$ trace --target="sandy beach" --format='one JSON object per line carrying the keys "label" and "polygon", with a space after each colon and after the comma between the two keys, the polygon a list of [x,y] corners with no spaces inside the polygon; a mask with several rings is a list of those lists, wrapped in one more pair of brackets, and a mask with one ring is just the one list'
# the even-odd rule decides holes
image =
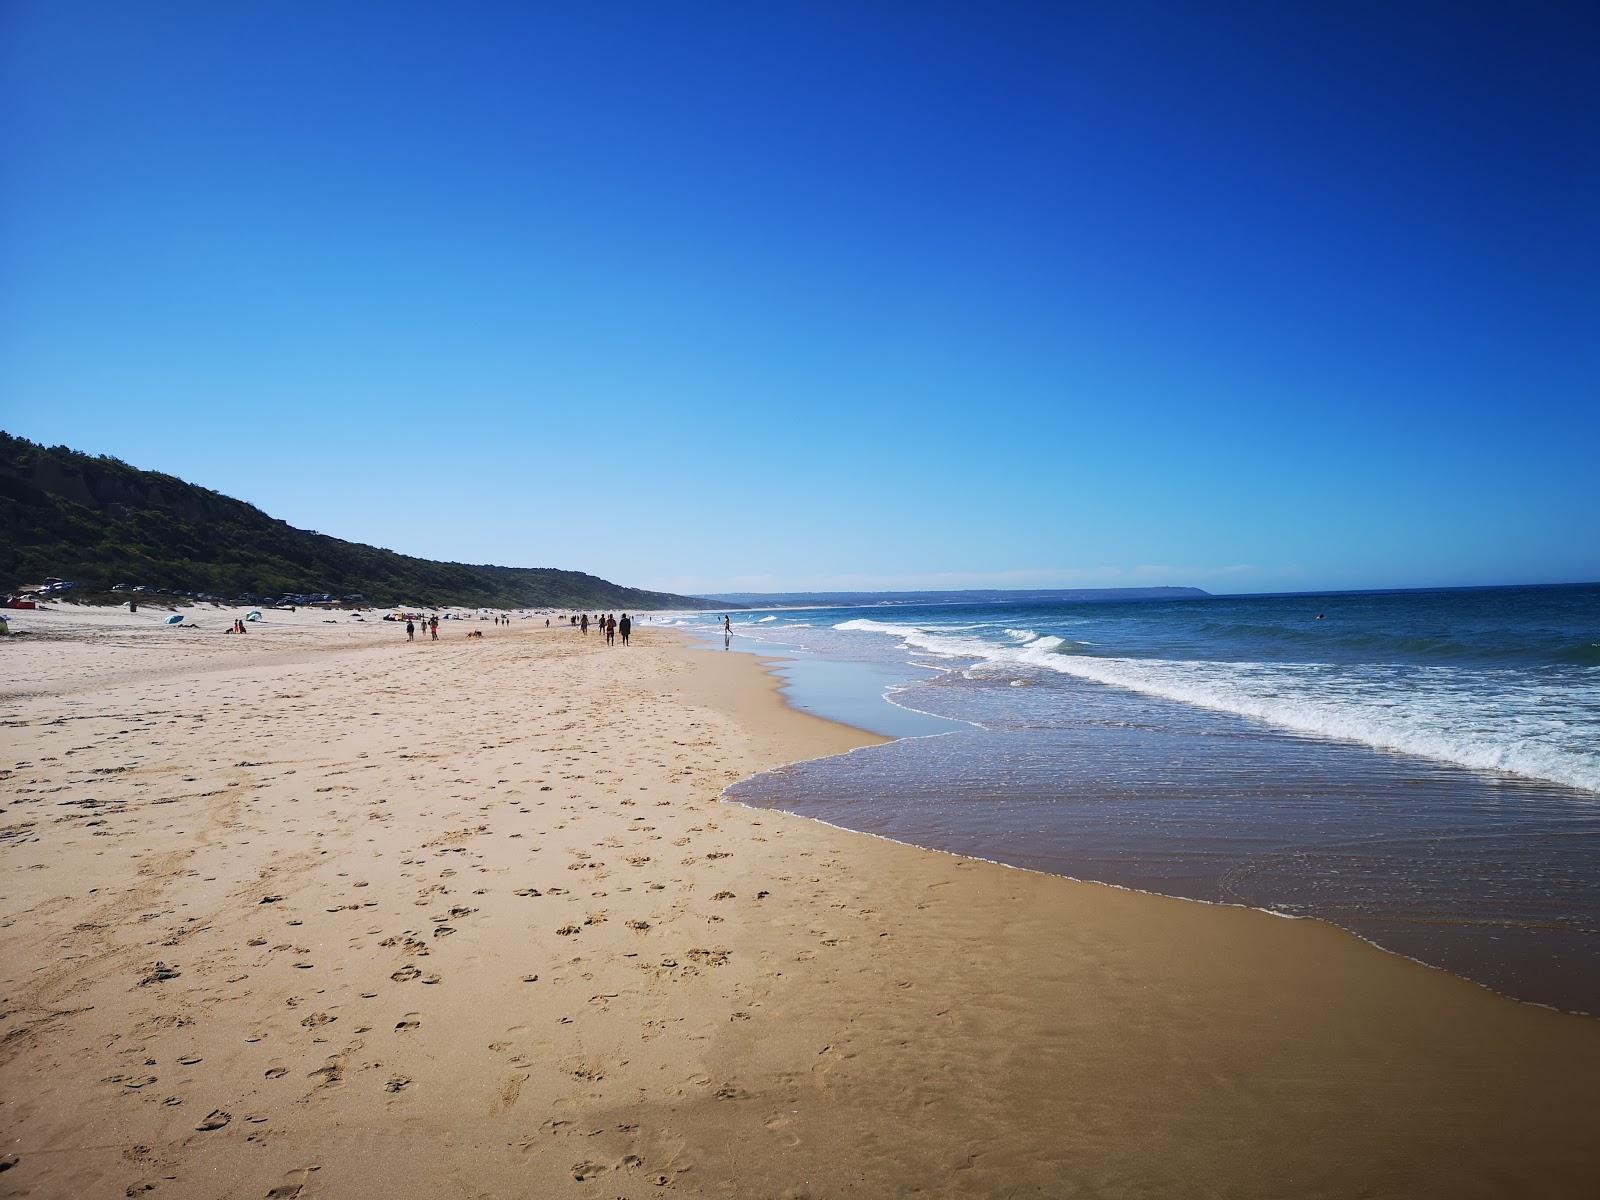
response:
{"label": "sandy beach", "polygon": [[243,638],[217,634],[233,613],[206,612],[201,630],[159,629],[156,615],[60,610],[13,621],[28,633],[0,644],[4,782],[0,816],[0,1195],[42,1197],[542,1197],[1125,1196],[1350,1197],[1595,1196],[1600,1165],[1600,1022],[1519,1003],[1369,946],[1331,926],[1129,892],[924,851],[717,800],[725,785],[757,771],[870,743],[872,736],[789,709],[754,657],[701,651],[667,630],[642,626],[627,649],[535,620],[454,626],[413,645],[395,625],[275,613]]}

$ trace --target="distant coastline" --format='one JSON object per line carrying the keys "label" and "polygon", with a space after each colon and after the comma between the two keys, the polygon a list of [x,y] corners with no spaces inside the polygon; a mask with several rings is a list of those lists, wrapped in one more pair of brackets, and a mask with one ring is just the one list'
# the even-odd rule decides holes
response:
{"label": "distant coastline", "polygon": [[1176,600],[1190,598],[1209,598],[1211,594],[1199,588],[1182,586],[1072,589],[971,589],[940,591],[738,592],[710,593],[706,599],[749,607],[843,606],[902,604],[908,605],[1091,602],[1125,600]]}
{"label": "distant coastline", "polygon": [[165,474],[136,468],[114,457],[89,455],[63,446],[48,447],[0,431],[0,519],[8,533],[0,551],[0,589],[31,589],[52,583],[80,599],[119,599],[110,593],[136,590],[205,602],[268,603],[312,595],[377,607],[399,603],[502,608],[707,609],[713,602],[696,597],[631,588],[579,571],[434,561],[295,528],[248,503]]}

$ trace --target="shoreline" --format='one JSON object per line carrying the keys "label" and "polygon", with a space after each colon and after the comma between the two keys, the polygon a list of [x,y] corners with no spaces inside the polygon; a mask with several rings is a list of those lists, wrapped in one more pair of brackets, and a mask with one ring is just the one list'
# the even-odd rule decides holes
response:
{"label": "shoreline", "polygon": [[[1351,938],[1377,951],[1485,990],[1497,997],[1563,1015],[1600,1020],[1600,1013],[1561,1007],[1551,1003],[1512,995],[1485,982],[1384,945],[1360,933],[1319,915],[1287,913],[1238,901],[1182,896],[1117,882],[1063,873],[925,844],[870,830],[856,829],[818,816],[773,806],[766,807],[729,796],[727,792],[749,778],[736,781],[719,796],[719,801],[755,812],[783,812],[850,835],[875,839],[886,843],[1004,869],[1182,903],[1244,910],[1281,920],[1314,923]],[[873,737],[877,740],[841,751],[844,755],[890,741],[909,741],[946,736],[948,731],[905,734],[893,738],[854,726],[840,718],[825,718]],[[755,659],[768,674],[774,674],[770,662],[785,656],[744,650],[737,651]],[[790,702],[780,678],[777,690],[780,698],[792,711],[804,715],[814,715]],[[885,703],[920,713],[896,701],[892,690],[881,697]],[[682,634],[692,649],[710,652],[714,647],[693,645],[693,635]],[[939,720],[958,721],[929,713],[923,714]],[[792,762],[770,770],[780,770]]]}
{"label": "shoreline", "polygon": [[[0,1088],[15,1167],[0,1176],[0,1194],[69,1195],[154,1184],[158,1196],[418,1194],[683,1195],[1102,1194],[1585,1195],[1600,1160],[1589,1134],[1600,1107],[1600,1024],[1528,1005],[1374,947],[1335,927],[990,864],[717,798],[734,779],[874,740],[791,706],[757,657],[709,654],[645,625],[631,648],[608,651],[561,629],[508,628],[479,641],[318,648],[309,660],[215,666],[224,637],[187,654],[168,674],[5,700],[8,780]],[[197,1130],[213,1107],[230,1117],[221,1129]]]}
{"label": "shoreline", "polygon": [[[1449,972],[1520,1001],[1597,1017],[1593,879],[1581,851],[1597,830],[1579,795],[1555,784],[1434,762],[1339,739],[1296,734],[1241,716],[1211,713],[1088,679],[1055,687],[1056,675],[1013,668],[1015,696],[1040,698],[1031,708],[1003,688],[1009,674],[979,660],[971,684],[939,680],[891,687],[880,703],[972,722],[949,743],[907,737],[845,771],[818,761],[738,784],[729,797],[760,807],[775,807],[876,836],[1072,879],[1329,923],[1387,952]],[[871,633],[827,633],[836,612],[812,626],[748,628],[733,644],[813,660],[928,661]],[[807,708],[847,720],[847,707],[785,666]]]}

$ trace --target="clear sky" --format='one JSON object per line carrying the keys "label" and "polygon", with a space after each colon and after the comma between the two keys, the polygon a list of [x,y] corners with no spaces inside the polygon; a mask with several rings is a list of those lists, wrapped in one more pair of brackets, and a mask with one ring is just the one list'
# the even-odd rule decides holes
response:
{"label": "clear sky", "polygon": [[0,21],[0,425],[23,436],[123,458],[240,496],[295,524],[430,557],[569,567],[672,590],[1173,583],[1224,591],[1600,579],[1600,8],[1585,3],[613,4],[7,0]]}

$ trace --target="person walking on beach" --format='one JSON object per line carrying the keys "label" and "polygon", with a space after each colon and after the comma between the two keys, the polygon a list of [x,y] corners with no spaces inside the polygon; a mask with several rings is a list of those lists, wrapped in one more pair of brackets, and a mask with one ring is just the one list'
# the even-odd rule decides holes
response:
{"label": "person walking on beach", "polygon": [[587,613],[583,613],[579,619],[579,624],[581,632],[584,636],[587,636],[589,622]]}
{"label": "person walking on beach", "polygon": [[728,615],[724,613],[723,623],[724,627],[725,637],[731,638],[731,622]]}
{"label": "person walking on beach", "polygon": [[429,620],[429,626],[432,640],[438,640],[438,633],[439,619],[437,615],[432,615]]}
{"label": "person walking on beach", "polygon": [[405,626],[408,641],[413,641],[415,634],[415,626],[413,621],[408,616]]}
{"label": "person walking on beach", "polygon": [[631,630],[631,622],[627,614],[623,613],[618,624],[618,628],[623,646],[628,646]]}
{"label": "person walking on beach", "polygon": [[614,645],[617,631],[617,622],[614,615],[607,614],[606,621],[606,640],[608,645]]}

